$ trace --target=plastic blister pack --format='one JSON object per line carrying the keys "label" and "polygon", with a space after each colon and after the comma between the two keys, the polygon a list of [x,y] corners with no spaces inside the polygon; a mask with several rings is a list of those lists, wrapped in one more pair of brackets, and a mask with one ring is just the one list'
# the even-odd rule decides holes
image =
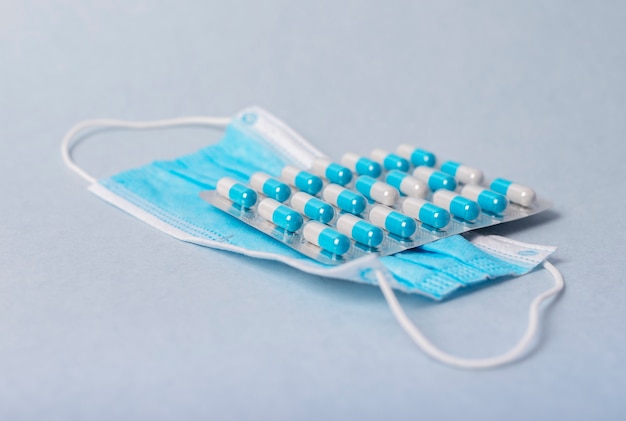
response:
{"label": "plastic blister pack", "polygon": [[202,198],[221,210],[307,256],[327,265],[338,265],[372,253],[382,256],[390,255],[456,234],[526,217],[547,209],[552,205],[549,201],[536,196],[533,189],[499,178],[486,182],[482,171],[449,160],[438,166],[436,156],[430,152],[402,144],[397,150],[397,154],[376,148],[367,159],[352,153],[346,153],[338,164],[324,157],[315,159],[311,167],[305,170],[290,166],[284,167],[279,178],[262,173],[253,174],[246,184],[226,177],[218,181],[216,189],[200,192]]}

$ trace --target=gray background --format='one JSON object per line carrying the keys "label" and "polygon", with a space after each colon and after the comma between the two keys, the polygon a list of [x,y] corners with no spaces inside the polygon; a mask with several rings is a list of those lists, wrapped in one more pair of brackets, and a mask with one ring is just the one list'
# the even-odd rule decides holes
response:
{"label": "gray background", "polygon": [[[549,419],[623,419],[626,365],[624,259],[624,136],[626,132],[626,9],[623,2],[537,1],[450,2],[276,1],[259,2],[71,1],[4,1],[0,12],[0,419]],[[196,114],[228,116],[253,103],[266,107],[336,159],[346,150],[367,154],[372,148],[408,142],[530,185],[557,204],[550,213],[484,231],[530,242],[560,246],[553,261],[566,277],[567,290],[547,312],[540,346],[522,362],[496,370],[470,372],[447,368],[425,357],[398,328],[377,288],[306,275],[285,266],[185,244],[160,233],[87,193],[86,183],[62,165],[59,140],[73,123],[92,117],[151,119]],[[465,356],[486,356],[504,351],[522,335],[529,301],[553,282],[544,270],[527,276],[489,286],[440,304],[413,295],[400,298],[410,316],[443,349]],[[217,132],[197,128],[138,133],[102,132],[77,147],[75,158],[88,172],[100,177],[159,159],[189,153],[220,138]]]}

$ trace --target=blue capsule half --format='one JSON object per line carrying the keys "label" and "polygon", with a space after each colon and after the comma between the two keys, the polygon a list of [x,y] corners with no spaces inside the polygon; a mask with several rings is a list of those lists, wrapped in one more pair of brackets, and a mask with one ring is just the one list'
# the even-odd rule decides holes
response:
{"label": "blue capsule half", "polygon": [[436,191],[433,195],[433,202],[437,205],[446,209],[454,216],[462,220],[470,222],[478,218],[480,213],[480,209],[477,203],[458,194],[444,189]]}
{"label": "blue capsule half", "polygon": [[334,205],[346,212],[353,214],[360,214],[365,210],[367,203],[366,199],[361,195],[335,184],[328,184],[325,188],[322,194],[325,201]]}
{"label": "blue capsule half", "polygon": [[347,153],[343,155],[340,163],[353,171],[359,175],[365,175],[370,176],[375,178],[379,177],[382,172],[382,168],[380,164],[372,160],[365,158],[353,153]]}
{"label": "blue capsule half", "polygon": [[332,183],[334,183],[343,186],[349,183],[352,179],[352,173],[350,169],[324,158],[316,158],[311,165],[311,171],[316,174],[324,177]]}
{"label": "blue capsule half", "polygon": [[408,198],[403,202],[402,209],[403,213],[415,218],[427,225],[434,228],[439,229],[445,228],[450,223],[450,215],[448,211],[440,207],[419,198]]}
{"label": "blue capsule half", "polygon": [[412,145],[402,144],[397,149],[398,154],[403,157],[410,160],[414,166],[423,166],[434,167],[436,163],[436,158],[434,154],[430,152],[423,149],[413,147]]}
{"label": "blue capsule half", "polygon": [[287,200],[291,194],[291,190],[287,184],[273,178],[267,174],[261,172],[257,172],[250,177],[249,185],[258,191],[261,191],[266,196],[281,202],[283,202]]}
{"label": "blue capsule half", "polygon": [[408,171],[410,166],[409,162],[405,159],[398,155],[394,154],[382,149],[375,149],[370,153],[370,157],[375,161],[380,163],[387,170],[393,170]]}
{"label": "blue capsule half", "polygon": [[337,229],[342,233],[346,234],[359,243],[373,248],[377,247],[383,242],[384,234],[382,230],[374,225],[350,214],[344,214],[339,217],[337,221]]}
{"label": "blue capsule half", "polygon": [[303,192],[298,192],[292,197],[290,203],[292,208],[312,219],[326,224],[332,220],[334,216],[334,208],[329,204]]}
{"label": "blue capsule half", "polygon": [[219,195],[230,200],[237,205],[243,208],[251,208],[257,202],[257,194],[253,189],[242,184],[229,177],[222,177],[217,183],[216,190]]}
{"label": "blue capsule half", "polygon": [[508,201],[505,196],[477,185],[465,185],[461,191],[461,194],[471,200],[477,202],[481,209],[486,212],[493,214],[502,214],[507,207]]}
{"label": "blue capsule half", "polygon": [[300,229],[303,223],[303,218],[297,211],[288,207],[273,199],[267,198],[261,201],[258,206],[258,213],[263,217],[278,226],[289,232],[294,232]]}
{"label": "blue capsule half", "polygon": [[300,190],[312,195],[315,195],[320,192],[323,186],[322,180],[317,176],[308,172],[300,170],[301,169],[291,166],[285,166],[281,172],[281,178],[291,185],[296,187]]}
{"label": "blue capsule half", "polygon": [[348,251],[351,245],[350,239],[345,235],[318,222],[314,221],[310,221],[304,226],[303,233],[303,237],[309,242],[321,248],[332,255],[343,255]]}
{"label": "blue capsule half", "polygon": [[395,235],[404,238],[410,237],[415,233],[417,226],[414,219],[408,216],[398,212],[386,206],[376,205],[369,211],[369,219],[372,224],[383,228]]}
{"label": "blue capsule half", "polygon": [[456,189],[456,182],[454,177],[429,167],[421,166],[414,169],[413,176],[427,183],[430,189],[434,191],[441,189],[446,189],[452,191]]}

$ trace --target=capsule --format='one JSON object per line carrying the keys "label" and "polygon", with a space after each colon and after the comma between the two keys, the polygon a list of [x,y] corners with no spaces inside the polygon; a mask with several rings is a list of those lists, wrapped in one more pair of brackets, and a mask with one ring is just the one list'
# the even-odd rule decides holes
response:
{"label": "capsule", "polygon": [[285,166],[281,172],[281,178],[289,184],[296,187],[300,190],[310,194],[315,195],[320,192],[323,186],[323,183],[321,179],[315,175],[292,166]]}
{"label": "capsule", "polygon": [[400,156],[405,158],[411,162],[415,166],[423,166],[434,167],[436,163],[436,158],[434,154],[428,151],[418,148],[412,146],[407,144],[402,144],[397,148],[397,152]]}
{"label": "capsule", "polygon": [[310,221],[304,226],[303,233],[303,237],[309,242],[334,255],[344,255],[349,249],[351,244],[349,238],[333,229],[315,221]]}
{"label": "capsule", "polygon": [[269,175],[262,172],[257,172],[250,177],[249,185],[257,191],[261,192],[268,197],[278,201],[279,202],[283,202],[287,200],[291,194],[291,190],[287,184],[273,178]]}
{"label": "capsule", "polygon": [[446,189],[452,191],[456,189],[456,182],[454,177],[436,170],[432,168],[424,166],[422,166],[415,168],[413,175],[414,177],[427,183],[430,189],[434,191],[441,189]]}
{"label": "capsule", "polygon": [[526,207],[531,206],[534,202],[536,198],[535,192],[532,188],[517,184],[502,178],[497,178],[490,184],[490,189],[507,197],[511,202],[519,204]]}
{"label": "capsule", "polygon": [[367,158],[361,157],[359,155],[352,153],[347,153],[343,155],[340,163],[354,172],[359,175],[366,175],[375,178],[379,177],[382,171],[381,165],[378,163]]}
{"label": "capsule", "polygon": [[425,224],[438,229],[441,229],[445,227],[449,224],[450,218],[449,212],[442,208],[420,198],[416,198],[410,197],[405,200],[402,205],[402,212],[416,219]]}
{"label": "capsule", "polygon": [[394,169],[402,171],[408,171],[410,166],[408,161],[400,156],[389,152],[385,150],[381,149],[375,149],[370,153],[370,157],[375,161],[379,163],[387,170],[392,170]]}
{"label": "capsule", "polygon": [[331,161],[325,158],[316,158],[311,165],[311,171],[316,174],[325,178],[331,182],[343,186],[349,183],[352,179],[352,172],[347,168]]}
{"label": "capsule", "polygon": [[217,183],[216,190],[219,195],[230,200],[236,204],[243,208],[251,208],[257,202],[257,195],[254,190],[244,185],[229,177],[222,177]]}
{"label": "capsule", "polygon": [[301,228],[303,223],[303,218],[297,211],[271,198],[266,198],[261,200],[257,208],[258,212],[262,217],[289,232],[294,232]]}
{"label": "capsule", "polygon": [[458,194],[447,190],[444,189],[436,191],[433,195],[433,201],[436,205],[448,210],[452,215],[462,220],[470,222],[478,218],[480,211],[479,207],[477,203]]}
{"label": "capsule", "polygon": [[418,179],[411,176],[404,172],[396,170],[392,170],[387,172],[385,180],[388,184],[394,187],[407,196],[418,197],[425,197],[428,192],[428,187],[426,183]]}
{"label": "capsule", "polygon": [[394,187],[386,183],[378,181],[372,177],[366,176],[360,176],[355,183],[355,189],[371,200],[390,206],[394,204],[399,199],[399,193]]}
{"label": "capsule", "polygon": [[398,212],[388,207],[380,205],[376,205],[369,211],[369,221],[375,225],[385,229],[391,233],[403,238],[411,237],[415,233],[417,226],[414,219],[408,216]]}
{"label": "capsule", "polygon": [[360,218],[350,214],[342,214],[337,220],[336,226],[338,231],[348,236],[357,242],[366,246],[374,248],[378,246],[382,243],[384,235],[383,231],[374,225]]}
{"label": "capsule", "polygon": [[478,203],[478,204],[483,211],[494,214],[500,214],[504,212],[508,204],[506,197],[501,194],[492,191],[477,185],[470,185],[468,184],[463,187],[461,191],[461,195]]}
{"label": "capsule", "polygon": [[459,163],[454,161],[447,161],[441,165],[441,171],[450,175],[454,177],[459,181],[464,184],[478,184],[482,183],[483,179],[483,173],[479,170]]}
{"label": "capsule", "polygon": [[367,203],[365,197],[357,193],[335,184],[328,184],[324,189],[322,195],[324,200],[336,206],[342,210],[356,215],[361,214],[365,209]]}
{"label": "capsule", "polygon": [[303,192],[296,192],[290,200],[291,207],[298,212],[299,212],[314,220],[316,220],[325,224],[331,221],[334,216],[334,210],[331,205],[308,194]]}

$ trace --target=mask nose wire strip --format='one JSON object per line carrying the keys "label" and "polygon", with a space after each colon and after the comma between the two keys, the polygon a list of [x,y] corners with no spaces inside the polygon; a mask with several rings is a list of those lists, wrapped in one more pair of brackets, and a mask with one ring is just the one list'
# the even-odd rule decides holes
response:
{"label": "mask nose wire strip", "polygon": [[517,344],[508,351],[500,355],[481,359],[469,359],[453,356],[439,349],[428,340],[424,335],[411,321],[401,307],[383,272],[377,270],[375,274],[381,289],[391,311],[402,328],[411,338],[427,355],[440,362],[456,367],[470,369],[479,369],[490,368],[507,364],[516,360],[523,356],[537,333],[539,325],[539,314],[540,306],[545,300],[558,294],[565,286],[563,276],[550,262],[546,261],[542,265],[554,277],[555,283],[553,287],[537,296],[532,302],[529,308],[529,319],[527,328],[524,334]]}
{"label": "mask nose wire strip", "polygon": [[111,119],[96,119],[79,122],[68,131],[63,138],[61,144],[61,152],[64,163],[73,171],[86,180],[91,183],[95,183],[97,180],[77,165],[72,158],[71,152],[76,143],[77,135],[86,129],[97,128],[146,129],[152,129],[196,125],[204,125],[216,128],[225,128],[230,122],[232,118],[226,117],[214,117],[192,116],[178,118],[148,121],[131,121]]}

